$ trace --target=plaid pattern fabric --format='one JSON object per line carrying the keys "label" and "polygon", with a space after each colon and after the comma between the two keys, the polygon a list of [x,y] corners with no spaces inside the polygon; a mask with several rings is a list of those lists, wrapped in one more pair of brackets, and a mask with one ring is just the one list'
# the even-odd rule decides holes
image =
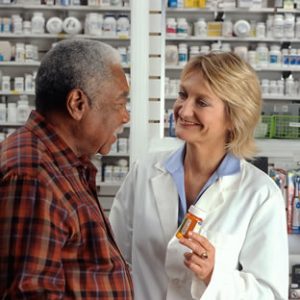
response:
{"label": "plaid pattern fabric", "polygon": [[72,299],[133,300],[133,295],[131,277],[126,263],[122,257],[113,237],[109,223],[101,208],[97,198],[95,182],[96,168],[87,160],[79,159],[37,112],[33,112],[25,125],[7,138],[0,146],[0,299]]}

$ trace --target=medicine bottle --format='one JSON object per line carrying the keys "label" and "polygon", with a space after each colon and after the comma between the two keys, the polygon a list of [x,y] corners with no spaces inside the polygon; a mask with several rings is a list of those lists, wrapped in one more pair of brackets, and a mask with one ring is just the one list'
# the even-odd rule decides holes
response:
{"label": "medicine bottle", "polygon": [[289,65],[292,67],[297,67],[297,49],[293,48],[290,48],[289,51]]}
{"label": "medicine bottle", "polygon": [[178,58],[178,62],[179,66],[183,66],[187,63],[188,59],[188,53],[187,44],[183,43],[181,43],[180,45],[179,43]]}
{"label": "medicine bottle", "polygon": [[204,18],[199,18],[197,22],[195,22],[194,27],[194,35],[200,37],[206,37],[207,35],[207,24]]}
{"label": "medicine bottle", "polygon": [[284,25],[284,37],[286,38],[293,39],[295,35],[295,16],[292,14],[287,14],[289,13],[285,14]]}
{"label": "medicine bottle", "polygon": [[256,48],[257,56],[257,63],[258,67],[266,67],[268,66],[269,56],[269,51],[266,45],[266,43],[258,43],[257,50]]}
{"label": "medicine bottle", "polygon": [[120,15],[117,20],[116,29],[118,38],[128,38],[130,34],[130,24],[129,19],[127,15]]}
{"label": "medicine bottle", "polygon": [[2,92],[10,92],[11,90],[11,85],[10,80],[11,80],[10,76],[5,76],[7,75],[3,76],[2,77]]}
{"label": "medicine bottle", "polygon": [[285,48],[283,48],[281,52],[282,52],[282,65],[283,67],[287,67],[289,66],[289,62],[290,58],[289,57],[289,49]]}
{"label": "medicine bottle", "polygon": [[177,30],[177,23],[175,19],[176,18],[167,18],[166,31],[167,36],[176,36]]}
{"label": "medicine bottle", "polygon": [[21,97],[19,101],[18,100],[17,109],[17,122],[22,123],[26,122],[27,118],[28,118],[30,113],[30,109],[27,96],[25,95],[21,95]]}
{"label": "medicine bottle", "polygon": [[45,27],[44,29],[45,23],[45,19],[42,12],[34,12],[31,21],[31,29],[33,34],[43,34],[45,31]]}
{"label": "medicine bottle", "polygon": [[266,35],[268,38],[272,38],[273,36],[273,25],[274,19],[273,15],[268,15],[266,22]]}
{"label": "medicine bottle", "polygon": [[272,66],[280,66],[281,64],[281,55],[280,46],[278,45],[272,45],[270,46],[269,59],[269,65]]}
{"label": "medicine bottle", "polygon": [[273,34],[274,38],[283,38],[284,32],[284,22],[283,15],[277,14],[276,16],[275,14],[273,25]]}
{"label": "medicine bottle", "polygon": [[300,39],[300,17],[298,17],[296,18],[295,29],[295,37],[296,39]]}
{"label": "medicine bottle", "polygon": [[270,94],[269,93],[269,80],[267,79],[262,79],[261,85],[262,93],[264,95]]}
{"label": "medicine bottle", "polygon": [[265,38],[266,32],[265,23],[263,22],[258,22],[256,25],[256,38],[263,38],[261,39]]}
{"label": "medicine bottle", "polygon": [[191,232],[200,233],[203,221],[206,217],[206,213],[202,210],[196,206],[192,205],[189,209],[183,220],[176,233],[176,237],[179,239],[183,237],[188,238],[188,233]]}
{"label": "medicine bottle", "polygon": [[199,46],[191,46],[190,49],[189,53],[189,57],[190,59],[199,55]]}
{"label": "medicine bottle", "polygon": [[233,24],[231,20],[229,19],[225,19],[222,24],[222,36],[225,37],[232,37],[233,33]]}
{"label": "medicine bottle", "polygon": [[6,122],[6,113],[7,109],[6,108],[6,104],[4,103],[0,103],[0,122]]}
{"label": "medicine bottle", "polygon": [[178,18],[177,25],[177,36],[182,37],[187,37],[188,35],[188,22],[187,24],[186,18]]}
{"label": "medicine bottle", "polygon": [[13,103],[8,103],[7,106],[7,121],[10,122],[14,123],[17,122],[17,114],[16,103],[12,102]]}
{"label": "medicine bottle", "polygon": [[110,14],[106,14],[104,17],[103,26],[102,31],[103,29],[103,35],[108,36],[116,36],[116,28],[117,22],[115,16]]}

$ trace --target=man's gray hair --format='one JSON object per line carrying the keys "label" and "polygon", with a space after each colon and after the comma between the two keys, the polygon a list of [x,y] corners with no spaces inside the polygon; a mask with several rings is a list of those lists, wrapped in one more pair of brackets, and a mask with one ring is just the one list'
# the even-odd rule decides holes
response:
{"label": "man's gray hair", "polygon": [[44,113],[50,110],[54,111],[65,111],[66,107],[66,99],[69,92],[73,89],[77,88],[81,89],[88,95],[92,95],[95,90],[103,83],[112,79],[112,65],[116,64],[120,64],[120,56],[117,50],[110,46],[99,41],[80,39],[72,39],[59,42],[43,56],[36,78],[36,108],[38,112]]}

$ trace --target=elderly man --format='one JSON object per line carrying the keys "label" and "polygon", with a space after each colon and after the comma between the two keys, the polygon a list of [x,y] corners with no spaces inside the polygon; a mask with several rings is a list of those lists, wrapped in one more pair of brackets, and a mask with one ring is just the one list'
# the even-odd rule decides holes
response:
{"label": "elderly man", "polygon": [[36,79],[36,111],[32,112],[26,124],[6,139],[0,146],[0,294],[2,299],[80,299],[133,300],[131,277],[126,263],[122,257],[113,237],[110,225],[97,199],[95,183],[96,170],[89,158],[96,153],[107,154],[111,146],[116,140],[116,131],[130,120],[126,107],[128,92],[128,84],[115,49],[99,41],[77,40],[61,41],[43,57]]}

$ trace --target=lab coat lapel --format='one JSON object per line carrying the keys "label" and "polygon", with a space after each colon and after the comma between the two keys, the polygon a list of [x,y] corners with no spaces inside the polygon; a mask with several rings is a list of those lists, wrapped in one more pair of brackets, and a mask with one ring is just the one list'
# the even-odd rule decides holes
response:
{"label": "lab coat lapel", "polygon": [[212,185],[206,190],[200,199],[197,203],[196,206],[200,208],[208,213],[212,212],[217,209],[224,204],[227,200],[231,198],[238,188],[240,181],[240,173],[236,173],[236,174],[225,176],[219,179]]}
{"label": "lab coat lapel", "polygon": [[170,174],[169,175],[164,169],[163,172],[156,176],[151,179],[151,183],[152,185],[156,203],[159,217],[161,222],[162,229],[164,233],[165,239],[167,242],[171,239],[175,232],[177,228],[178,208],[178,195],[176,187]]}

